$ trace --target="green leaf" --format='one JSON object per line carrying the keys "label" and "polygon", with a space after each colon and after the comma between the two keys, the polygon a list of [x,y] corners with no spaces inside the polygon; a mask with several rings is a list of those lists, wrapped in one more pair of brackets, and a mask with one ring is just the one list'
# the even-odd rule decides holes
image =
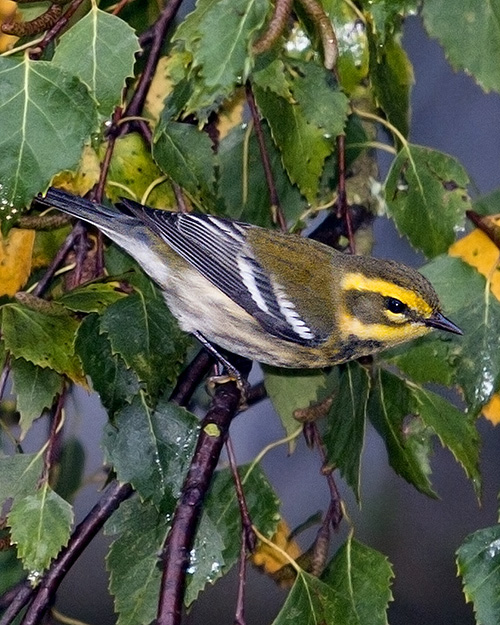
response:
{"label": "green leaf", "polygon": [[399,231],[408,237],[412,245],[428,256],[435,256],[446,251],[455,238],[456,229],[463,226],[465,211],[472,208],[465,188],[468,183],[468,177],[465,171],[455,159],[443,153],[424,147],[409,144],[401,150],[393,163],[387,177],[385,185],[385,195],[389,214],[394,220]]}
{"label": "green leaf", "polygon": [[431,451],[430,434],[435,433],[443,446],[449,449],[473,483],[476,493],[480,494],[479,451],[479,437],[472,417],[463,413],[442,397],[409,381],[404,380],[391,373],[381,370],[378,377],[378,387],[370,405],[370,417],[383,437],[388,450],[390,462],[395,471],[428,495],[433,495],[428,478],[430,472],[429,459]]}
{"label": "green leaf", "polygon": [[41,454],[16,454],[9,456],[0,455],[0,505],[8,499],[22,498],[34,492],[37,486],[41,474],[43,463]]}
{"label": "green leaf", "polygon": [[497,625],[500,621],[500,604],[499,599],[500,577],[500,524],[495,526],[479,530],[468,536],[457,551],[457,559],[458,573],[463,577],[463,588],[466,600],[473,603],[478,625]]}
{"label": "green leaf", "polygon": [[[241,517],[232,474],[229,469],[218,471],[213,481],[206,500],[193,548],[190,566],[188,572],[186,592],[184,602],[188,606],[197,599],[199,593],[208,583],[212,584],[229,570],[238,561],[241,541]],[[267,538],[274,534],[280,517],[279,510],[280,502],[261,469],[257,466],[248,474],[248,466],[243,466],[238,469],[242,479],[245,498],[252,521]]]}
{"label": "green leaf", "polygon": [[92,4],[89,12],[62,36],[57,46],[52,62],[69,74],[73,74],[86,84],[99,105],[99,113],[104,117],[109,116],[121,99],[121,92],[127,77],[133,76],[135,54],[141,50],[133,30],[127,23],[118,17],[98,9],[96,4]]}
{"label": "green leaf", "polygon": [[2,86],[0,97],[0,136],[2,156],[0,160],[0,218],[6,225],[13,217],[15,208],[20,209],[28,205],[37,192],[47,186],[53,175],[61,170],[74,168],[78,163],[84,143],[96,127],[96,106],[87,89],[77,78],[68,74],[52,64],[44,61],[31,61],[26,54],[22,60],[0,57],[0,79]]}
{"label": "green leaf", "polygon": [[197,436],[198,420],[184,409],[162,400],[155,411],[150,408],[142,393],[135,397],[130,406],[125,407],[115,416],[114,425],[109,424],[105,429],[103,444],[108,458],[112,463],[120,481],[131,483],[142,498],[151,498],[158,506],[165,497],[176,498],[179,492],[194,449]]}
{"label": "green leaf", "polygon": [[343,132],[347,117],[348,99],[333,84],[331,74],[324,69],[311,63],[306,64],[295,62],[288,68],[290,89],[293,97],[292,102],[275,94],[273,91],[255,88],[255,96],[259,109],[269,124],[275,142],[281,151],[283,163],[292,182],[297,184],[301,192],[310,202],[314,202],[318,192],[320,179],[326,157],[333,152],[335,137]]}
{"label": "green leaf", "polygon": [[472,267],[459,259],[448,256],[442,256],[422,268],[422,273],[431,280],[439,295],[445,311],[463,330],[464,336],[451,338],[455,354],[453,361],[456,367],[455,381],[463,390],[468,409],[472,416],[477,416],[482,408],[500,387],[500,304],[486,285],[486,279]]}
{"label": "green leaf", "polygon": [[100,321],[98,315],[92,314],[84,319],[78,331],[75,345],[77,353],[82,362],[86,374],[90,376],[93,388],[99,395],[103,404],[111,416],[126,405],[131,403],[132,399],[139,392],[140,384],[136,373],[126,366],[120,355],[112,353],[111,345],[107,335],[100,333]]}
{"label": "green leaf", "polygon": [[370,48],[370,77],[375,98],[378,105],[384,112],[389,122],[398,129],[401,134],[406,138],[409,132],[410,110],[410,93],[414,78],[411,64],[404,50],[395,36],[390,37],[383,33],[374,33],[372,29],[368,29]]}
{"label": "green leaf", "polygon": [[8,522],[11,528],[11,541],[17,545],[18,556],[22,559],[24,568],[30,572],[31,579],[35,582],[43,570],[47,568],[51,561],[67,543],[69,538],[73,517],[72,507],[58,495],[52,491],[46,483],[33,495],[28,495],[24,498],[15,500],[8,517]]}
{"label": "green leaf", "polygon": [[412,410],[410,391],[403,380],[385,370],[379,370],[377,383],[371,395],[368,410],[370,419],[377,430],[382,437],[386,446],[390,464],[397,474],[421,491],[429,496],[435,497],[429,477],[431,472],[429,458],[432,452],[431,441],[432,431]]}
{"label": "green leaf", "polygon": [[147,293],[139,291],[110,305],[101,317],[101,331],[107,334],[114,354],[119,354],[127,366],[135,371],[140,381],[144,383],[151,396],[155,397],[169,384],[174,382],[183,362],[187,342],[186,335],[181,332],[175,319],[155,290],[150,287]]}
{"label": "green leaf", "polygon": [[79,323],[72,315],[61,306],[53,305],[51,309],[46,311],[36,310],[29,308],[18,303],[6,304],[2,309],[2,331],[6,348],[17,358],[23,358],[28,361],[43,368],[48,367],[59,373],[64,374],[77,383],[82,382],[83,376],[80,363],[74,352],[74,342]]}
{"label": "green leaf", "polygon": [[438,0],[425,0],[422,13],[425,27],[431,36],[437,38],[443,47],[446,55],[454,69],[462,69],[473,76],[485,91],[495,90],[500,92],[500,68],[496,60],[500,43],[500,30],[498,24],[498,18],[500,11],[500,4],[498,0],[491,0],[487,2],[477,2],[473,0],[456,0],[448,5],[444,12],[442,3]]}
{"label": "green leaf", "polygon": [[77,312],[91,313],[92,312],[98,313],[102,312],[110,305],[127,296],[120,289],[119,283],[115,282],[107,282],[103,283],[89,283],[74,289],[60,297],[57,301],[70,310]]}
{"label": "green leaf", "polygon": [[194,88],[193,95],[186,106],[186,113],[197,113],[198,118],[206,118],[210,111],[216,110],[221,102],[226,99],[237,84],[244,84],[251,69],[252,59],[249,53],[252,41],[256,39],[258,30],[263,24],[270,5],[264,0],[199,0],[195,9],[179,27],[174,36],[174,42],[178,49],[183,48],[190,51],[192,57],[189,69],[190,78]]}
{"label": "green leaf", "polygon": [[[247,140],[248,127],[241,126],[233,129],[220,143],[218,153],[219,162],[218,193],[219,203],[224,205],[226,214],[232,218],[266,227],[273,227],[270,198],[259,148],[255,132],[251,132],[249,139]],[[280,153],[271,138],[267,124],[263,123],[263,133],[274,182],[281,205],[288,223],[295,224],[308,205],[296,187],[292,184],[282,166]]]}
{"label": "green leaf", "polygon": [[57,394],[61,392],[63,380],[61,376],[52,369],[39,367],[22,358],[12,359],[11,366],[14,390],[17,397],[17,409],[20,414],[21,438],[26,434],[35,419],[41,416],[43,411],[51,406]]}
{"label": "green leaf", "polygon": [[[320,401],[327,393],[327,376],[322,370],[292,370],[263,366],[265,389],[282,423],[287,435],[293,434],[301,425],[294,415],[297,410],[306,409]],[[295,447],[296,441],[292,441],[289,446],[292,451]]]}
{"label": "green leaf", "polygon": [[341,622],[345,622],[349,618],[359,625],[387,625],[387,607],[392,598],[390,586],[393,575],[392,568],[385,556],[349,536],[347,540],[339,549],[321,577],[323,581],[349,599],[349,617],[343,616]]}
{"label": "green leaf", "polygon": [[277,617],[273,622],[273,625],[324,625],[359,625],[359,622],[350,609],[348,597],[340,593],[329,585],[302,570],[297,576],[296,580],[284,604]]}
{"label": "green leaf", "polygon": [[390,34],[394,29],[395,25],[399,25],[400,17],[415,14],[419,5],[418,0],[361,0],[360,3],[365,13],[369,15],[374,24],[375,30],[382,35],[385,33]]}
{"label": "green leaf", "polygon": [[498,214],[498,209],[500,202],[500,189],[496,189],[490,193],[482,196],[474,200],[473,205],[473,210],[482,215],[494,215]]}
{"label": "green leaf", "polygon": [[192,197],[200,201],[202,197],[208,207],[214,203],[209,201],[214,195],[215,174],[214,169],[215,161],[211,140],[208,134],[189,124],[162,120],[156,133],[153,148],[153,156],[160,168]]}
{"label": "green leaf", "polygon": [[118,614],[117,625],[148,625],[154,620],[157,611],[161,574],[158,555],[169,531],[169,518],[165,512],[161,512],[149,501],[141,502],[137,496],[121,504],[119,509],[105,525],[105,534],[118,536],[111,545],[106,561],[107,567],[110,574],[110,590],[114,597],[115,610]]}
{"label": "green leaf", "polygon": [[460,347],[457,342],[449,341],[449,337],[441,336],[445,333],[435,333],[430,336],[423,337],[411,343],[411,347],[404,345],[385,352],[382,357],[389,363],[394,364],[415,382],[421,384],[430,382],[447,386],[451,386],[455,378],[456,363],[460,352]]}
{"label": "green leaf", "polygon": [[364,442],[367,404],[370,387],[369,375],[365,368],[356,363],[349,363],[341,368],[339,387],[333,397],[333,402],[326,421],[326,431],[323,438],[325,444],[328,464],[338,468],[348,484],[353,490],[359,504],[360,501],[360,481],[361,459]]}

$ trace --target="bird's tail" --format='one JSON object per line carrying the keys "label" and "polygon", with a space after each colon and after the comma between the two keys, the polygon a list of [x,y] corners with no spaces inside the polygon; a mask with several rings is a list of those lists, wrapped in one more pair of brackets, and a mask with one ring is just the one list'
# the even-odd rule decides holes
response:
{"label": "bird's tail", "polygon": [[129,220],[135,222],[134,218],[124,214],[115,209],[91,201],[63,190],[50,187],[44,197],[38,196],[35,201],[35,205],[39,205],[47,207],[54,207],[61,211],[88,222],[106,231],[111,228],[113,224],[117,219],[121,222],[125,222]]}

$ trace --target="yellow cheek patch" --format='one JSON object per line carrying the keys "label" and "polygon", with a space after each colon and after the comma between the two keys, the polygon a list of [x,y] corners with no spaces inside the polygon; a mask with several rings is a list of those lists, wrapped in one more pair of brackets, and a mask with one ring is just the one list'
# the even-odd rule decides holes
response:
{"label": "yellow cheek patch", "polygon": [[384,297],[392,297],[398,299],[412,309],[418,311],[425,316],[429,316],[433,313],[432,309],[425,300],[412,290],[405,288],[388,281],[378,278],[370,278],[360,273],[347,273],[342,281],[342,291],[350,290],[365,291],[381,294]]}
{"label": "yellow cheek patch", "polygon": [[343,314],[339,324],[341,335],[345,339],[352,335],[361,340],[373,340],[383,343],[388,347],[417,338],[426,334],[432,329],[422,324],[411,324],[407,323],[399,326],[393,326],[382,324],[372,324],[364,323],[352,315]]}

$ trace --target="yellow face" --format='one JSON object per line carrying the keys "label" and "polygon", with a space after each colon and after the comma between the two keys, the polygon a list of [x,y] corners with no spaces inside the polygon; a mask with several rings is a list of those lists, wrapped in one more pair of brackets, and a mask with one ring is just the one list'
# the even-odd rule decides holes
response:
{"label": "yellow face", "polygon": [[384,279],[370,277],[358,272],[347,272],[341,283],[341,291],[344,300],[339,317],[339,329],[342,337],[347,337],[352,335],[360,339],[377,341],[388,346],[395,345],[421,336],[430,332],[431,328],[425,325],[426,319],[430,318],[434,311],[427,301],[415,291],[401,286]]}

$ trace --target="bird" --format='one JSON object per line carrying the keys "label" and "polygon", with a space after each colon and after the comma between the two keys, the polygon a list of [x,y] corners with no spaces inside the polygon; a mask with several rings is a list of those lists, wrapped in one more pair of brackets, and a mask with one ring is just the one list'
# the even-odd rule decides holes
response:
{"label": "bird", "polygon": [[44,197],[40,195],[37,200],[42,206],[55,208],[95,226],[137,261],[142,268],[160,288],[167,305],[184,331],[194,334],[212,353],[219,354],[217,347],[261,363],[278,367],[303,369],[328,367],[370,355],[425,335],[434,329],[460,335],[463,331],[443,314],[437,293],[430,282],[415,269],[394,261],[339,252],[322,243],[303,237],[207,214],[179,212],[148,207],[124,197],[115,208],[100,204],[51,186]]}

